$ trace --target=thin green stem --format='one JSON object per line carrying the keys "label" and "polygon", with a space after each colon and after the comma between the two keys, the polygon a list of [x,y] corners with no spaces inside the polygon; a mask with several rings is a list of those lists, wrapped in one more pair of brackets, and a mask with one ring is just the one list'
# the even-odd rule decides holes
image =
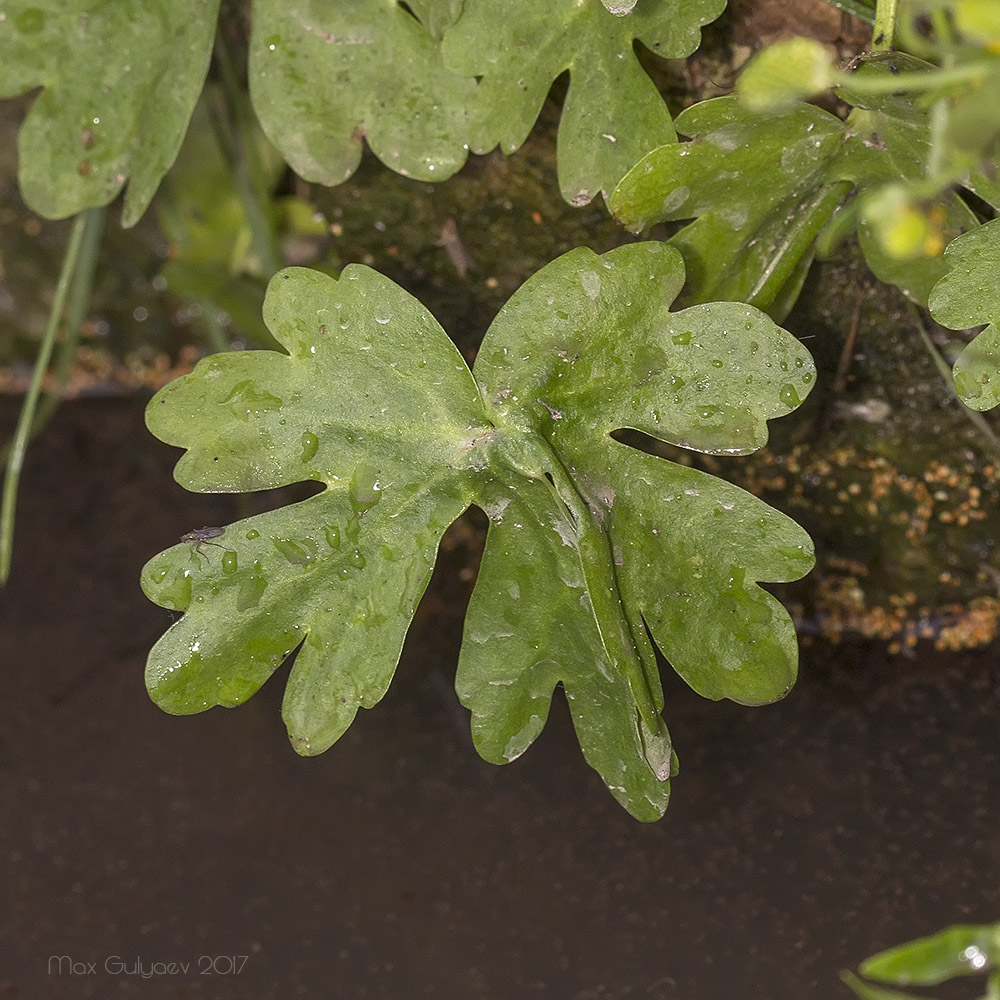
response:
{"label": "thin green stem", "polygon": [[265,170],[255,153],[249,127],[248,116],[242,113],[245,98],[237,75],[233,56],[226,43],[224,31],[219,31],[216,42],[215,53],[221,85],[222,102],[210,101],[211,117],[220,146],[233,174],[234,183],[250,227],[254,252],[267,279],[283,267],[275,232],[264,199]]}
{"label": "thin green stem", "polygon": [[872,44],[871,48],[873,52],[891,51],[893,44],[898,13],[898,0],[877,0],[872,37]]}
{"label": "thin green stem", "polygon": [[977,82],[985,78],[995,71],[995,64],[984,61],[978,61],[941,69],[901,73],[882,76],[870,76],[858,74],[838,74],[838,84],[849,88],[853,92],[869,95],[888,94],[900,92],[915,92],[931,90],[957,83]]}
{"label": "thin green stem", "polygon": [[18,485],[33,424],[44,375],[49,365],[70,287],[73,282],[82,243],[94,210],[88,210],[75,217],[43,340],[40,345],[31,382],[20,413],[7,464],[0,507],[0,585],[6,583],[10,573]]}
{"label": "thin green stem", "polygon": [[[88,213],[77,265],[68,295],[63,335],[53,367],[51,383],[33,418],[28,442],[35,439],[48,422],[60,403],[77,353],[83,321],[92,295],[94,278],[106,215],[106,207],[98,207]],[[0,466],[6,465],[13,446],[12,440],[0,448]]]}
{"label": "thin green stem", "polygon": [[[926,172],[926,176],[930,179],[936,178],[944,172],[948,153],[947,144],[947,133],[951,109],[951,103],[947,96],[940,96],[932,105],[929,116],[929,151]],[[948,72],[955,67],[955,56],[950,50],[955,40],[947,13],[943,10],[937,10],[932,15],[932,22],[939,41],[945,48],[945,53],[942,59],[940,72]]]}
{"label": "thin green stem", "polygon": [[982,436],[988,448],[995,456],[1000,457],[1000,439],[981,413],[964,405],[958,397],[955,387],[953,370],[942,357],[926,328],[922,315],[916,306],[910,303],[910,311],[923,344],[942,379],[961,406],[962,411],[970,422]]}
{"label": "thin green stem", "polygon": [[106,208],[102,206],[88,212],[77,265],[68,295],[62,341],[54,364],[51,385],[34,419],[31,434],[32,440],[46,424],[59,405],[76,357],[83,323],[92,297],[94,281],[106,217]]}
{"label": "thin green stem", "polygon": [[874,0],[826,0],[827,3],[836,8],[854,16],[871,24],[874,22],[875,12],[875,7]]}

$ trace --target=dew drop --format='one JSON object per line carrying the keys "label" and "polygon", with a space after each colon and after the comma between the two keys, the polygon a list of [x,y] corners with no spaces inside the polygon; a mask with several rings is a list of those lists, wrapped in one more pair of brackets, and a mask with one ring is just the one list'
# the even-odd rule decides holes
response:
{"label": "dew drop", "polygon": [[305,431],[301,437],[301,443],[302,449],[300,457],[302,462],[307,462],[314,457],[318,450],[319,446],[319,440],[316,434],[310,431]]}
{"label": "dew drop", "polygon": [[[268,584],[266,580],[258,572],[254,572],[242,581],[237,595],[236,606],[238,611],[245,611],[257,606]],[[254,562],[255,571],[259,569],[259,563]]]}
{"label": "dew drop", "polygon": [[784,383],[779,390],[779,400],[790,408],[794,408],[800,405],[801,400],[794,386],[789,383]]}
{"label": "dew drop", "polygon": [[359,569],[363,568],[366,564],[366,559],[359,549],[355,549],[351,554],[350,559],[351,565]]}
{"label": "dew drop", "polygon": [[236,552],[231,550],[226,550],[223,554],[221,563],[223,572],[227,574],[232,574],[236,572],[238,568],[238,556]]}
{"label": "dew drop", "polygon": [[673,343],[679,345],[686,345],[691,342],[693,334],[689,331],[678,333],[672,336]]}
{"label": "dew drop", "polygon": [[335,525],[325,525],[324,530],[327,543],[331,549],[339,549],[341,542],[341,535],[339,527]]}
{"label": "dew drop", "polygon": [[349,497],[352,508],[359,516],[373,507],[380,501],[382,488],[375,468],[366,464],[361,464],[355,469],[349,488]]}
{"label": "dew drop", "polygon": [[260,532],[256,529],[251,529],[247,531],[245,536],[247,540],[252,540],[256,539],[260,537]]}
{"label": "dew drop", "polygon": [[291,564],[306,566],[311,563],[315,554],[314,547],[308,540],[298,541],[277,537],[273,537],[272,543],[277,551]]}

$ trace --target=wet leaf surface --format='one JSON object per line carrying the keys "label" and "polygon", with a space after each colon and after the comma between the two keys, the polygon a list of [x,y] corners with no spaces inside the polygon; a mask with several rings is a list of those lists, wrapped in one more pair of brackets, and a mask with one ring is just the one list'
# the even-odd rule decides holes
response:
{"label": "wet leaf surface", "polygon": [[632,50],[636,41],[663,58],[683,58],[698,48],[701,27],[717,18],[725,6],[720,0],[664,0],[636,5],[634,0],[585,0],[559,0],[541,5],[531,0],[497,3],[467,1],[460,20],[444,37],[444,59],[455,71],[482,78],[477,93],[470,143],[475,152],[484,152],[499,144],[507,153],[518,149],[531,130],[554,80],[568,70],[570,81],[559,129],[559,183],[565,200],[584,205],[599,194],[608,195],[625,172],[647,151],[676,138],[666,105]]}
{"label": "wet leaf surface", "polygon": [[229,525],[216,538],[181,543],[149,561],[142,584],[155,603],[185,613],[150,653],[147,680],[155,701],[169,711],[184,714],[245,701],[297,647],[283,712],[294,745],[301,753],[320,753],[386,691],[445,528],[473,502],[491,518],[486,550],[469,609],[456,683],[482,756],[501,763],[519,756],[542,730],[554,688],[564,686],[584,753],[625,808],[644,820],[662,815],[676,761],[666,728],[654,641],[689,685],[705,696],[755,704],[780,698],[794,682],[798,654],[789,615],[756,582],[797,579],[812,566],[811,542],[798,526],[754,497],[712,476],[642,453],[610,436],[622,427],[712,453],[747,453],[766,442],[766,420],[791,411],[811,389],[814,372],[809,354],[761,312],[732,302],[668,311],[685,275],[678,252],[659,244],[633,244],[600,256],[582,248],[561,257],[528,281],[494,320],[472,373],[429,312],[386,278],[354,264],[338,280],[304,269],[286,269],[269,286],[264,320],[289,355],[264,350],[215,356],[153,397],[147,423],[159,438],[187,449],[175,472],[181,485],[204,492],[258,490],[311,480],[326,488],[306,501]]}
{"label": "wet leaf surface", "polygon": [[[669,240],[685,255],[692,302],[735,299],[783,314],[797,295],[818,238],[843,203],[863,198],[883,185],[923,177],[929,149],[928,115],[916,99],[896,94],[874,100],[843,90],[840,96],[856,106],[845,121],[808,104],[778,114],[749,111],[734,97],[721,97],[697,104],[677,118],[677,130],[692,141],[666,145],[648,154],[621,180],[610,201],[611,210],[635,232],[660,222],[693,220]],[[941,256],[901,261],[889,257],[863,222],[858,235],[870,267],[880,279],[898,285],[918,302],[926,302],[935,281],[945,272]],[[979,222],[956,193],[950,191],[941,198],[943,235],[950,240]],[[858,73],[878,76],[928,67],[918,60],[895,52],[869,58]],[[988,201],[996,199],[995,185],[980,173],[969,178],[966,185]]]}
{"label": "wet leaf surface", "polygon": [[954,365],[955,390],[964,403],[974,410],[988,410],[1000,403],[1000,300],[996,288],[996,275],[1000,266],[1000,222],[993,220],[955,240],[945,250],[944,258],[948,271],[935,286],[930,297],[929,308],[935,319],[946,327],[961,330],[988,324],[963,350]]}
{"label": "wet leaf surface", "polygon": [[333,186],[347,179],[358,166],[364,138],[380,160],[395,171],[424,180],[443,180],[459,170],[467,156],[465,115],[475,87],[474,79],[451,72],[442,62],[439,40],[431,34],[451,22],[453,15],[447,2],[414,4],[412,8],[422,22],[399,4],[373,0],[344,4],[329,4],[306,0],[290,4],[280,0],[255,0],[250,55],[250,87],[252,100],[264,130],[297,173],[307,180]]}
{"label": "wet leaf surface", "polygon": [[24,199],[35,212],[49,218],[60,218],[111,202],[127,182],[122,223],[132,226],[142,215],[178,151],[207,71],[218,10],[218,0],[125,0],[97,5],[86,0],[39,4],[36,0],[16,0],[5,5],[0,27],[0,97],[11,97],[42,86],[19,136],[19,180]]}

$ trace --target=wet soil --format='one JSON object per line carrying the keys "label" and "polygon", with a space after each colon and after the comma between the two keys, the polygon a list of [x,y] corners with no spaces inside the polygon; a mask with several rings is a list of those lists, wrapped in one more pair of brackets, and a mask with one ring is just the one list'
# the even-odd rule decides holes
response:
{"label": "wet soil", "polygon": [[[319,759],[299,759],[288,746],[279,718],[280,675],[243,709],[169,718],[150,704],[141,681],[145,652],[172,619],[143,598],[136,581],[143,561],[193,527],[223,523],[237,514],[235,498],[186,495],[169,477],[177,453],[144,434],[140,402],[104,399],[67,403],[30,453],[24,480],[12,585],[0,594],[0,654],[5,694],[0,711],[0,857],[0,997],[169,998],[407,997],[739,1000],[849,997],[837,974],[876,950],[952,923],[1000,918],[1000,784],[996,647],[949,657],[918,647],[914,658],[886,657],[880,644],[807,648],[798,685],[786,702],[757,710],[702,700],[667,676],[667,715],[682,761],[669,810],[660,824],[641,826],[619,808],[582,760],[560,698],[539,743],[515,763],[499,769],[477,758],[451,685],[469,581],[462,544],[446,552],[419,614],[389,695]],[[0,431],[13,425],[15,405],[0,405]]]}

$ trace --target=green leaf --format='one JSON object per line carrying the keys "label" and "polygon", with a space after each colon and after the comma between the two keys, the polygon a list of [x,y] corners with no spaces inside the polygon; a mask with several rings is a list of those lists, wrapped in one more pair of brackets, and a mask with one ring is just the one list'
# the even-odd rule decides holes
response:
{"label": "green leaf", "polygon": [[776,110],[821,92],[832,85],[835,77],[832,58],[826,47],[814,39],[799,37],[776,42],[756,55],[741,75],[738,84],[738,92],[745,105],[755,111]]}
{"label": "green leaf", "polygon": [[[499,761],[521,752],[541,727],[548,692],[559,682],[564,685],[584,752],[619,800],[636,816],[655,819],[667,789],[649,784],[649,746],[663,699],[646,629],[684,679],[704,696],[757,704],[780,697],[792,686],[796,667],[795,639],[788,616],[755,582],[798,578],[811,568],[811,544],[799,527],[750,495],[711,476],[641,453],[611,438],[617,428],[633,428],[661,440],[718,453],[746,453],[766,442],[766,420],[788,412],[810,389],[814,372],[808,354],[759,311],[735,304],[704,305],[673,314],[667,308],[684,281],[679,254],[658,244],[638,244],[601,256],[583,248],[565,255],[531,278],[499,313],[482,346],[474,369],[501,435],[534,445],[500,459],[537,483],[530,505],[504,473],[487,509],[492,526],[469,612],[456,686],[472,711],[477,745],[486,758]],[[601,693],[621,707],[624,698],[638,707],[616,725],[616,743],[609,749]],[[548,601],[531,578],[544,551],[549,564]]]}
{"label": "green leaf", "polygon": [[337,281],[300,269],[284,271],[270,284],[264,319],[289,356],[251,351],[210,358],[151,400],[148,425],[161,439],[188,449],[176,468],[181,484],[202,491],[261,489],[312,478],[327,490],[302,503],[230,525],[214,537],[186,541],[151,560],[143,571],[143,589],[159,604],[185,613],[151,652],[146,679],[156,703],[177,714],[243,701],[301,644],[285,696],[284,720],[299,752],[320,753],[344,731],[360,705],[370,707],[385,693],[417,602],[428,580],[441,531],[471,502],[491,519],[482,566],[469,607],[456,682],[482,756],[501,763],[522,754],[542,729],[554,688],[564,686],[584,754],[622,804],[641,820],[662,815],[676,761],[665,723],[654,641],[689,684],[704,696],[757,704],[783,696],[796,678],[797,650],[789,616],[756,582],[796,579],[812,565],[811,543],[798,526],[751,495],[704,473],[638,451],[610,436],[623,427],[701,451],[742,455],[767,441],[766,421],[796,407],[814,383],[812,360],[801,346],[756,309],[730,302],[668,311],[685,277],[678,252],[655,243],[628,245],[603,256],[577,249],[545,267],[517,292],[490,327],[472,374],[427,312],[384,277],[352,264]]}
{"label": "green leaf", "polygon": [[954,240],[945,251],[944,258],[948,271],[934,287],[930,297],[929,308],[936,321],[952,329],[961,330],[988,324],[963,350],[954,366],[955,390],[965,404],[975,410],[988,410],[1000,403],[1000,296],[996,287],[996,276],[1000,267],[1000,220],[994,220]]}
{"label": "green leaf", "polygon": [[30,110],[19,137],[19,179],[23,196],[34,212],[49,218],[62,218],[112,201],[128,180],[122,224],[130,226],[140,218],[177,153],[208,69],[219,0],[126,0],[97,4],[87,0],[15,0],[6,4],[0,26],[0,97],[12,97],[36,87],[44,88]]}
{"label": "green leaf", "polygon": [[840,974],[842,980],[855,994],[861,1000],[931,1000],[931,998],[923,997],[918,997],[910,993],[903,993],[897,990],[872,985],[863,981],[849,971],[845,971]]}
{"label": "green leaf", "polygon": [[160,706],[178,715],[245,701],[297,646],[301,646],[286,692],[284,714],[293,743],[301,753],[322,753],[346,729],[359,706],[370,707],[386,692],[407,628],[430,575],[440,535],[472,499],[466,479],[471,439],[486,420],[477,388],[458,352],[423,307],[386,278],[354,264],[337,280],[301,268],[281,271],[268,288],[264,320],[288,356],[269,351],[241,352],[205,358],[192,374],[167,385],[149,404],[148,425],[160,439],[187,448],[175,476],[187,489],[203,491],[261,490],[309,479],[327,484],[326,490],[301,503],[242,521],[206,543],[184,542],[152,559],[143,571],[143,587],[154,602],[185,613],[150,654],[146,683]]}
{"label": "green leaf", "polygon": [[634,231],[644,230],[661,221],[695,219],[669,241],[684,254],[693,302],[735,298],[767,309],[796,272],[798,262],[810,253],[816,238],[851,188],[849,183],[829,177],[828,165],[843,141],[844,126],[835,116],[805,104],[780,114],[755,113],[744,108],[734,96],[698,103],[679,116],[676,127],[693,141],[665,146],[650,153],[625,176],[609,201],[612,212]]}
{"label": "green leaf", "polygon": [[882,952],[866,960],[860,967],[861,974],[873,980],[903,985],[936,985],[958,976],[983,974],[1000,961],[1000,924],[984,925],[954,925],[936,934],[913,941]]}
{"label": "green leaf", "polygon": [[521,146],[530,131],[555,78],[568,70],[571,78],[558,133],[559,184],[565,200],[581,206],[602,192],[606,195],[638,158],[654,147],[675,140],[670,115],[658,91],[635,57],[633,46],[636,40],[663,58],[684,58],[698,47],[701,27],[715,19],[725,7],[724,0],[659,0],[636,5],[634,0],[555,0],[541,5],[534,0],[510,0],[500,5],[489,0],[466,0],[462,16],[444,37],[444,57],[455,73],[481,77],[469,142],[475,152],[485,152],[498,145],[508,154]]}
{"label": "green leaf", "polygon": [[[669,241],[683,252],[688,269],[692,302],[734,298],[769,310],[778,301],[788,302],[787,283],[801,276],[800,264],[813,252],[817,236],[830,222],[839,206],[851,197],[863,199],[886,184],[923,179],[929,148],[927,113],[909,96],[889,95],[873,100],[845,90],[841,96],[857,105],[845,122],[813,106],[801,105],[779,114],[754,113],[729,96],[696,104],[676,119],[678,131],[693,141],[663,146],[647,155],[622,180],[611,197],[610,208],[631,230],[640,231],[662,221],[694,219]],[[926,302],[932,286],[945,270],[940,256],[902,261],[893,259],[881,247],[864,224],[858,238],[875,275],[902,288],[918,302]],[[948,241],[979,222],[954,191],[941,195],[943,239]],[[871,57],[858,72],[878,76],[928,65],[895,52]],[[967,185],[989,199],[995,192],[985,177],[973,175]]]}
{"label": "green leaf", "polygon": [[372,0],[330,4],[319,0],[254,0],[250,58],[250,86],[252,102],[265,132],[303,179],[329,185],[339,184],[352,174],[360,161],[363,137],[382,162],[402,174],[425,180],[442,180],[452,175],[464,164],[467,154],[466,110],[474,94],[475,80],[450,72],[442,63],[439,40],[433,35],[450,23],[457,5],[439,1],[410,5],[427,22],[422,23],[398,3]]}

